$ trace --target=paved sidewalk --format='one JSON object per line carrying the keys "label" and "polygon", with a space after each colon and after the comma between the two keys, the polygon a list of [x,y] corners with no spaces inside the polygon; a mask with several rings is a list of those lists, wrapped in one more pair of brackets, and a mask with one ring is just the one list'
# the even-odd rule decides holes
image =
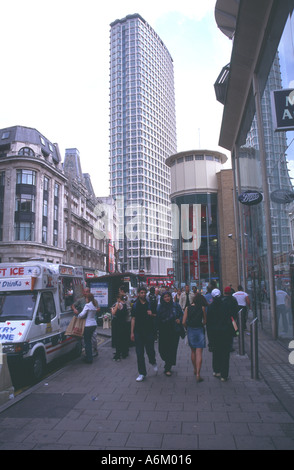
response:
{"label": "paved sidewalk", "polygon": [[[155,374],[152,367],[148,365],[148,375],[142,383],[136,383],[137,370],[135,349],[131,347],[129,357],[117,363],[112,361],[113,351],[110,338],[100,346],[99,355],[90,366],[76,359],[64,368],[0,408],[0,449],[28,449],[131,450],[202,450],[227,449],[231,450],[254,449],[263,450],[294,449],[294,416],[290,405],[285,407],[285,403],[292,404],[291,395],[294,389],[285,389],[283,380],[270,374],[279,370],[277,363],[281,361],[285,371],[287,366],[293,380],[294,368],[287,361],[288,353],[275,342],[269,342],[269,349],[265,349],[266,338],[261,337],[260,343],[262,372],[260,380],[251,380],[250,361],[247,355],[239,357],[237,341],[235,347],[237,351],[231,354],[230,371],[230,381],[223,383],[212,376],[211,355],[205,348],[202,370],[203,382],[197,384],[190,359],[190,351],[184,340],[180,340],[177,365],[170,379],[163,374],[163,363],[158,356],[159,373]],[[263,373],[268,374],[265,382]],[[104,334],[108,334],[107,330],[100,331]]]}

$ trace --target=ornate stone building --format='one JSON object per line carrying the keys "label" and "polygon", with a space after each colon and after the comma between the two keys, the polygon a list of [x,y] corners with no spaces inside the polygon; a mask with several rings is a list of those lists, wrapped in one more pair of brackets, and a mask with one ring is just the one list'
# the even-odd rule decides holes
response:
{"label": "ornate stone building", "polygon": [[[81,168],[79,151],[74,148],[65,150],[65,158],[63,166],[67,181],[65,185],[64,200],[64,225],[66,245],[65,258],[66,263],[85,266],[92,271],[104,272],[106,268],[106,242],[107,236],[104,230],[103,221],[100,217],[97,208],[101,202],[95,195],[89,174],[83,174]],[[104,232],[104,237],[96,237],[94,231]]]}
{"label": "ornate stone building", "polygon": [[0,257],[2,262],[24,261],[33,258],[39,258],[56,263],[69,263],[81,266],[86,270],[105,272],[106,262],[106,237],[97,239],[94,234],[95,229],[103,230],[103,222],[100,221],[95,209],[99,201],[95,196],[91,183],[90,176],[82,173],[78,149],[67,149],[63,166],[58,145],[51,142],[36,129],[20,126],[15,126],[0,130]]}

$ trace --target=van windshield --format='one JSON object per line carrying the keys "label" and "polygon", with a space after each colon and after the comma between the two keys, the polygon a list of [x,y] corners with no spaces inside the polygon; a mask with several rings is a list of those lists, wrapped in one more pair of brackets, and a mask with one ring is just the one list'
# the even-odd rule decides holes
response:
{"label": "van windshield", "polygon": [[20,291],[18,292],[6,292],[0,293],[0,322],[4,322],[8,320],[31,320],[33,316],[37,298],[37,291]]}

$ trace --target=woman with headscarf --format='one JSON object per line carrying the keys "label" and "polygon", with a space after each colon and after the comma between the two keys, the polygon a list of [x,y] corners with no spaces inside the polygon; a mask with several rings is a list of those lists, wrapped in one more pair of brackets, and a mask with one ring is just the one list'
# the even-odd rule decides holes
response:
{"label": "woman with headscarf", "polygon": [[227,381],[229,373],[229,366],[230,354],[232,342],[233,330],[231,316],[226,307],[222,299],[220,289],[213,289],[211,293],[213,298],[212,302],[207,309],[207,331],[210,347],[212,350],[212,359],[213,375],[221,379],[221,381]]}
{"label": "woman with headscarf", "polygon": [[176,358],[179,341],[179,337],[184,335],[184,330],[182,324],[183,311],[182,310],[178,303],[173,302],[170,292],[166,292],[161,295],[160,304],[157,310],[157,327],[159,336],[158,337],[158,347],[160,356],[165,363],[164,370],[166,376],[171,376],[171,367],[176,364]]}

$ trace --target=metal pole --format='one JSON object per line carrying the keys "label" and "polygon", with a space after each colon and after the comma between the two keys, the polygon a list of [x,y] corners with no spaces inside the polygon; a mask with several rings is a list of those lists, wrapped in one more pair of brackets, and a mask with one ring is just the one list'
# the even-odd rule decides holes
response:
{"label": "metal pole", "polygon": [[[206,207],[206,230],[207,242],[207,246],[208,264],[208,278],[210,281],[211,277],[211,273],[210,258],[210,243],[209,232],[208,215],[208,204]],[[210,204],[210,201],[209,202]]]}
{"label": "metal pole", "polygon": [[242,318],[242,309],[238,311],[238,315],[239,339],[239,355],[243,355],[245,354],[244,339],[244,332]]}
{"label": "metal pole", "polygon": [[256,317],[250,324],[251,347],[251,378],[253,379],[257,379],[259,378],[258,373],[258,368],[259,370],[258,363],[258,320]]}

